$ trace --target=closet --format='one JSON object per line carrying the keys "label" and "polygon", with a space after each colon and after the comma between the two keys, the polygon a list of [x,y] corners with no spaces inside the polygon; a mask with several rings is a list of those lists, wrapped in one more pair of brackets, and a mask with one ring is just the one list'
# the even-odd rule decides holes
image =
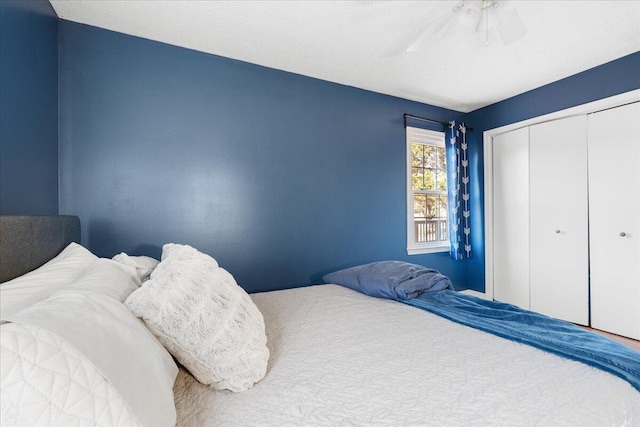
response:
{"label": "closet", "polygon": [[554,317],[640,340],[640,102],[630,104],[602,111],[540,123],[493,136],[491,155],[491,198],[487,200],[492,210],[492,259],[491,274],[494,299],[510,303]]}

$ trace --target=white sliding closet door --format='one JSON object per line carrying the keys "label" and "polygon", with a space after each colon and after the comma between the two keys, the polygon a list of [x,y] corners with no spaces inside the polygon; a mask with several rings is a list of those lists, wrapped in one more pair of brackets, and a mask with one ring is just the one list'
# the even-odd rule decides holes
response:
{"label": "white sliding closet door", "polygon": [[589,157],[590,248],[591,256],[591,313],[592,327],[640,340],[640,108],[640,102],[595,113],[588,116],[589,139],[588,145]]}
{"label": "white sliding closet door", "polygon": [[530,127],[529,161],[530,173],[529,187],[530,197],[530,309],[557,318],[584,325],[589,324],[589,285],[587,154],[587,116],[583,115],[539,124]]}
{"label": "white sliding closet door", "polygon": [[493,138],[493,192],[494,244],[493,253],[494,299],[499,301],[513,304],[528,309],[529,303],[529,169],[529,128],[524,128],[498,135]]}

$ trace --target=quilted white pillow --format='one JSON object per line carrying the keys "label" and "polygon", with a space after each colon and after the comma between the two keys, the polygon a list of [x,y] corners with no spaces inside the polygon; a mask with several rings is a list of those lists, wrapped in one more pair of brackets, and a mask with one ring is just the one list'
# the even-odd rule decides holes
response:
{"label": "quilted white pillow", "polygon": [[108,296],[90,289],[79,291],[62,291],[11,316],[0,328],[0,394],[2,398],[1,425],[94,426],[137,425],[158,427],[175,425],[176,416],[172,386],[179,371],[172,357],[142,324],[123,304]]}
{"label": "quilted white pillow", "polygon": [[214,259],[187,245],[168,244],[163,247],[162,261],[151,274],[151,278],[129,296],[125,303],[135,315],[142,318],[149,328],[170,353],[193,374],[198,381],[218,389],[226,389],[236,392],[247,390],[265,376],[269,356],[263,316],[249,296],[235,281],[231,274],[219,267]]}
{"label": "quilted white pillow", "polygon": [[[89,359],[58,336],[42,328],[18,324],[7,323],[0,326],[0,355],[2,363],[0,394],[3,408],[0,412],[0,426],[76,426],[87,425],[121,427],[142,427],[135,415],[129,408],[116,389],[98,370]],[[75,404],[81,400],[83,405]]]}

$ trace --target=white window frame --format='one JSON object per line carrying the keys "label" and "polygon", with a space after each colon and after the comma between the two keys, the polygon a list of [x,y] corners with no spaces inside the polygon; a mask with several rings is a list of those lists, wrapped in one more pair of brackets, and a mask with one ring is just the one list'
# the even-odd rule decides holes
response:
{"label": "white window frame", "polygon": [[414,208],[414,195],[412,185],[412,152],[411,148],[413,143],[417,143],[433,145],[445,147],[445,137],[444,132],[435,131],[406,126],[406,193],[407,209],[406,213],[407,221],[407,251],[408,255],[412,255],[442,252],[448,252],[450,248],[449,236],[447,236],[447,241],[431,242],[427,242],[417,243],[415,237]]}

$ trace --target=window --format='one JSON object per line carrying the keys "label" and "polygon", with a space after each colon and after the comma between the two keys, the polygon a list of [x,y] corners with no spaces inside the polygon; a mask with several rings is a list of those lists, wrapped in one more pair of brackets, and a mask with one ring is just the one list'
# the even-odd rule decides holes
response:
{"label": "window", "polygon": [[410,127],[406,127],[407,147],[407,251],[410,255],[423,253],[449,251],[447,177],[444,133]]}

